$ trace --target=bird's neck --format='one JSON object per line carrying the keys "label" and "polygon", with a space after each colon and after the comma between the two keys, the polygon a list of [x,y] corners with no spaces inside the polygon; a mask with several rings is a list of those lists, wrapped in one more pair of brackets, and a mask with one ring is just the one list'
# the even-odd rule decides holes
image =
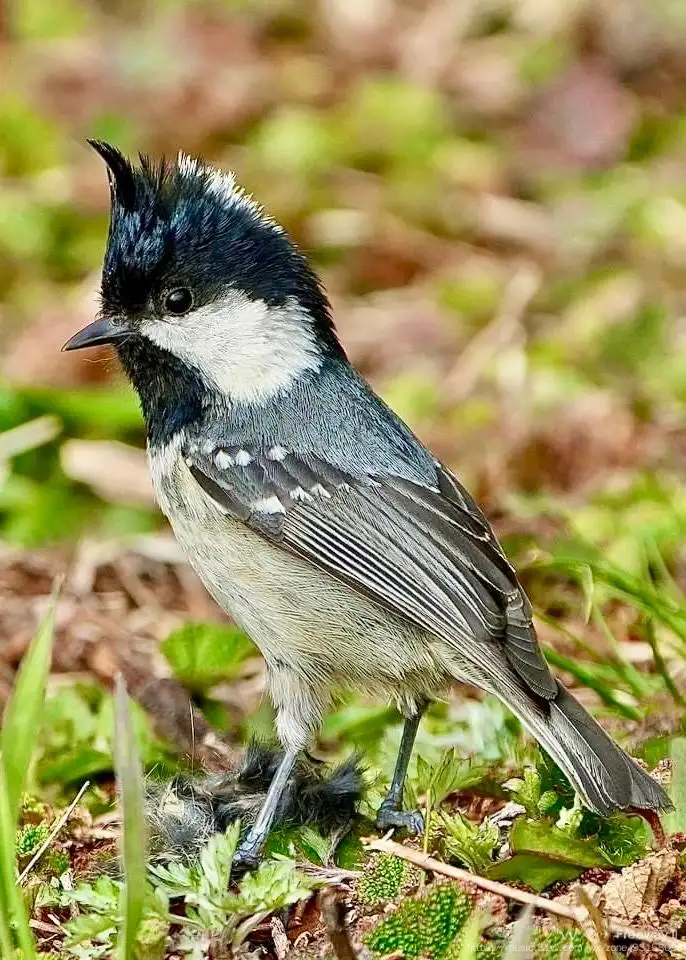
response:
{"label": "bird's neck", "polygon": [[118,347],[117,352],[126,373],[138,395],[146,426],[149,445],[153,447],[166,444],[181,430],[200,422],[205,412],[208,400],[206,386],[192,368],[180,361],[170,353],[155,346],[142,338],[133,338]]}

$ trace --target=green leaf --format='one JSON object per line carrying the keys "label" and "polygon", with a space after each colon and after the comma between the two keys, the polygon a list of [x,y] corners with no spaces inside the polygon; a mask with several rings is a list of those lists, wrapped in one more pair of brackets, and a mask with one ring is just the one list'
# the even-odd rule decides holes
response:
{"label": "green leaf", "polygon": [[485,767],[475,766],[471,761],[460,756],[455,750],[445,752],[439,764],[432,773],[429,786],[432,796],[432,806],[437,808],[449,795],[474,786],[480,782],[488,771]]}
{"label": "green leaf", "polygon": [[201,692],[218,683],[235,677],[239,666],[246,659],[255,654],[255,647],[243,632],[238,629],[217,624],[189,623],[169,635],[161,644],[162,651],[179,679],[191,689]]}
{"label": "green leaf", "polygon": [[585,868],[552,860],[533,854],[520,853],[506,860],[491,866],[487,872],[489,878],[509,883],[523,883],[539,893],[555,883],[574,879],[582,873]]}
{"label": "green leaf", "polygon": [[307,897],[317,884],[295,868],[295,864],[289,860],[272,860],[262,863],[257,870],[246,875],[241,883],[237,903],[245,914],[250,915],[284,908],[290,904]]}
{"label": "green leaf", "polygon": [[307,860],[313,863],[324,866],[328,864],[332,853],[332,837],[324,836],[318,831],[308,826],[303,826],[295,832],[295,840],[296,846],[302,853]]}
{"label": "green leaf", "polygon": [[499,841],[499,831],[497,825],[487,820],[477,825],[458,813],[453,816],[444,814],[440,816],[439,821],[445,833],[444,846],[448,855],[466,865],[472,873],[483,874],[492,863],[493,852]]}
{"label": "green leaf", "polygon": [[203,882],[208,896],[212,899],[222,900],[229,886],[231,874],[231,865],[240,834],[240,823],[233,823],[228,828],[225,833],[212,836],[200,853],[199,866]]}
{"label": "green leaf", "polygon": [[0,750],[4,763],[8,802],[8,813],[12,822],[16,822],[36,741],[36,732],[39,728],[45,697],[46,681],[51,662],[54,626],[54,618],[57,595],[56,588],[47,612],[21,663],[12,695],[5,712],[0,740]]}
{"label": "green leaf", "polygon": [[665,818],[665,826],[668,833],[686,832],[686,737],[674,738],[671,747],[672,773],[671,796],[675,809],[667,814]]}
{"label": "green leaf", "polygon": [[123,816],[123,867],[125,880],[121,906],[123,917],[119,945],[119,956],[124,960],[134,960],[136,936],[143,917],[147,882],[147,830],[142,769],[135,736],[129,702],[122,678],[118,676],[116,681],[115,702],[115,765]]}
{"label": "green leaf", "polygon": [[108,772],[112,769],[112,758],[110,754],[90,747],[84,747],[70,756],[50,762],[40,764],[38,770],[40,781],[47,783],[67,784],[92,778],[97,775]]}
{"label": "green leaf", "polygon": [[510,844],[514,853],[524,853],[539,854],[547,859],[580,866],[584,868],[595,867],[606,867],[610,864],[607,856],[601,851],[596,841],[589,837],[583,839],[572,836],[545,821],[533,821],[523,818],[517,818],[513,825],[510,836]]}

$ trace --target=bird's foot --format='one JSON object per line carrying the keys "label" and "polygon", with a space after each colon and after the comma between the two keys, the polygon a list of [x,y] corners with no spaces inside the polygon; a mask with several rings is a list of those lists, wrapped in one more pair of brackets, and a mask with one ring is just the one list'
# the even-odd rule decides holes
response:
{"label": "bird's foot", "polygon": [[248,835],[238,846],[234,854],[231,866],[232,877],[236,878],[241,876],[245,873],[254,870],[260,863],[262,859],[263,849],[263,844],[253,842]]}
{"label": "bird's foot", "polygon": [[392,802],[384,801],[378,811],[376,818],[376,828],[383,833],[392,828],[398,828],[406,830],[411,835],[420,835],[424,829],[424,821],[421,813],[417,810],[412,811],[402,810]]}

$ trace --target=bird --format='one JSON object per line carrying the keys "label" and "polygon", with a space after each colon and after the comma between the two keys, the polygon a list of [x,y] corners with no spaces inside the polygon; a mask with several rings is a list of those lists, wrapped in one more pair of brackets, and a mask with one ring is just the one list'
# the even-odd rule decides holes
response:
{"label": "bird", "polygon": [[421,815],[403,806],[404,784],[419,723],[428,704],[456,679],[499,697],[564,772],[585,806],[601,815],[628,808],[652,813],[671,808],[666,791],[604,731],[550,670],[537,639],[529,601],[483,512],[452,472],[431,453],[351,364],[337,333],[330,302],[309,260],[288,234],[230,174],[180,152],[176,160],[130,159],[107,142],[90,140],[108,170],[110,214],[97,317],[63,346],[67,351],[111,343],[138,396],[146,429],[149,467],[156,498],[186,556],[211,595],[258,646],[264,658],[282,756],[257,817],[236,851],[235,866],[250,870],[259,862],[283,792],[289,788],[299,756],[310,747],[333,696],[350,690],[391,699],[405,720],[391,786],[376,815],[378,829],[421,830]]}

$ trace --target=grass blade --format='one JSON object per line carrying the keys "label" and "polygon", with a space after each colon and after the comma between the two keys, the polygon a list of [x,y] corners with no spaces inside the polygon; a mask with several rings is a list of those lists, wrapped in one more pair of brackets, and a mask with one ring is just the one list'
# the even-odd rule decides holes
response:
{"label": "grass blade", "polygon": [[2,756],[0,752],[0,956],[10,958],[13,954],[13,940],[10,919],[14,912],[12,905],[12,890],[15,886],[15,826],[10,814]]}
{"label": "grass blade", "polygon": [[677,707],[682,708],[686,705],[686,700],[676,685],[671,675],[667,662],[662,653],[656,633],[654,621],[651,617],[645,620],[645,635],[652,649],[653,657],[657,670],[662,677],[666,687]]}
{"label": "grass blade", "polygon": [[58,590],[56,585],[48,611],[41,623],[20,665],[12,696],[6,707],[0,738],[0,750],[4,763],[8,813],[12,822],[17,823],[22,793],[25,787],[43,707],[47,678],[51,661],[54,627],[54,619]]}
{"label": "grass blade", "polygon": [[124,879],[121,908],[123,918],[118,947],[120,960],[134,960],[136,936],[143,916],[147,874],[147,835],[144,805],[144,784],[142,768],[134,732],[130,702],[122,677],[118,676],[116,683],[115,698],[115,766],[122,809],[123,831],[122,852]]}
{"label": "grass blade", "polygon": [[9,918],[13,918],[19,944],[24,960],[35,960],[36,956],[35,940],[30,928],[21,890],[17,882],[16,873],[16,819],[12,814],[10,803],[10,796],[2,754],[0,754],[0,912],[2,916],[1,926],[5,928],[0,940],[3,948],[2,956],[12,957],[14,953],[12,948],[6,953],[5,942],[7,937],[12,942],[12,935],[9,926]]}
{"label": "grass blade", "polygon": [[600,668],[578,662],[560,653],[548,645],[543,646],[546,659],[551,665],[568,672],[582,684],[594,690],[605,705],[615,710],[620,714],[630,719],[638,721],[643,720],[643,715],[640,710],[618,698],[613,691],[607,679]]}
{"label": "grass blade", "polygon": [[670,793],[675,809],[665,816],[665,826],[668,833],[686,832],[686,738],[681,737],[673,740],[671,747],[672,773],[672,781]]}
{"label": "grass blade", "polygon": [[54,616],[59,586],[56,585],[48,611],[40,625],[21,663],[12,695],[7,705],[0,734],[0,944],[3,956],[13,956],[10,920],[14,921],[18,939],[25,960],[33,960],[36,955],[35,944],[16,875],[15,855],[16,849],[16,828],[22,796],[25,786],[43,706],[47,679],[51,660],[54,626]]}
{"label": "grass blade", "polygon": [[457,960],[475,960],[478,955],[478,951],[481,941],[481,934],[489,919],[487,914],[476,908],[468,918],[459,936],[459,952],[457,955]]}
{"label": "grass blade", "polygon": [[533,905],[527,905],[513,926],[506,950],[503,956],[503,960],[530,960],[534,956],[531,940],[533,929]]}

